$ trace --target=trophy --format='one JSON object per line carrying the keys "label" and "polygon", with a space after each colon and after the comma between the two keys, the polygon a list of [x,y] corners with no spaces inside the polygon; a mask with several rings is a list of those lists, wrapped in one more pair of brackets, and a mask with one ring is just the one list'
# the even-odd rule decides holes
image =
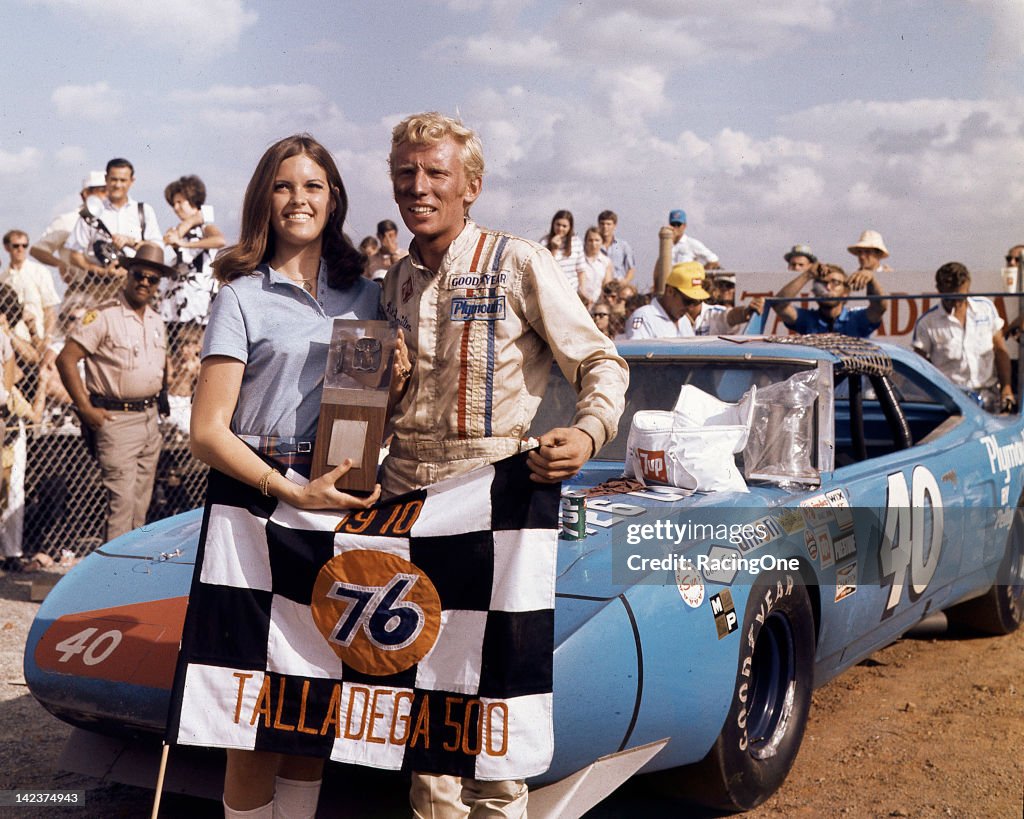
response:
{"label": "trophy", "polygon": [[327,473],[349,457],[353,466],[336,484],[338,490],[371,491],[376,483],[377,468],[386,419],[392,364],[398,332],[385,321],[363,321],[335,319],[333,324],[311,472],[313,478]]}

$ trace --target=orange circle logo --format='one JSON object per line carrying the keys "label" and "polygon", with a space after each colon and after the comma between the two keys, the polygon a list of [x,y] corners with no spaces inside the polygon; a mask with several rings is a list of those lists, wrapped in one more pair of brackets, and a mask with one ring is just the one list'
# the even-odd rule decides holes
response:
{"label": "orange circle logo", "polygon": [[371,550],[354,550],[335,556],[322,567],[314,584],[311,607],[314,621],[329,645],[345,663],[363,673],[380,676],[396,673],[409,668],[425,656],[435,644],[440,626],[441,605],[438,593],[427,575],[412,563],[394,554]]}

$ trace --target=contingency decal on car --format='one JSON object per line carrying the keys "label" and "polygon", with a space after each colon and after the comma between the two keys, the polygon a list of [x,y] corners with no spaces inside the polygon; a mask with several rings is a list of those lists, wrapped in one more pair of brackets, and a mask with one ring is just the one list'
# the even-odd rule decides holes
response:
{"label": "contingency decal on car", "polygon": [[714,617],[718,638],[720,640],[738,628],[738,619],[736,614],[731,592],[726,589],[710,597],[709,604]]}
{"label": "contingency decal on car", "polygon": [[808,527],[805,532],[805,544],[809,557],[814,561],[819,561],[822,568],[827,568],[834,564],[832,538],[827,525],[819,527]]}
{"label": "contingency decal on car", "polygon": [[920,598],[926,590],[938,565],[943,541],[944,517],[943,501],[939,485],[934,476],[926,467],[919,465],[914,467],[909,491],[906,478],[901,471],[887,475],[887,486],[885,520],[879,554],[881,582],[889,584],[889,591],[881,619],[889,617],[901,601],[905,586],[911,603]]}
{"label": "contingency decal on car", "polygon": [[854,523],[848,495],[844,488],[836,488],[810,497],[800,501],[799,506],[808,526],[825,526],[834,520],[843,531],[852,530]]}
{"label": "contingency decal on car", "polygon": [[833,517],[842,531],[852,531],[854,527],[853,515],[845,489],[839,488],[826,492],[826,497],[832,510]]}
{"label": "contingency decal on car", "polygon": [[855,561],[837,568],[834,600],[837,602],[855,593],[857,589],[857,562]]}
{"label": "contingency decal on car", "polygon": [[678,591],[683,601],[691,608],[697,608],[703,603],[705,596],[705,587],[703,579],[698,571],[692,567],[679,564],[676,569],[675,574]]}

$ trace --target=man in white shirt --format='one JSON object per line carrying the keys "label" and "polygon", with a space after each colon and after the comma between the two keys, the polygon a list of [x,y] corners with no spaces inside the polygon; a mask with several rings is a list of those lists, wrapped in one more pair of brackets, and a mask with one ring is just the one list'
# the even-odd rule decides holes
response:
{"label": "man in white shirt", "polygon": [[10,230],[3,236],[3,245],[10,258],[10,263],[0,276],[0,282],[10,284],[16,293],[23,310],[23,316],[29,336],[25,341],[51,340],[56,323],[56,306],[60,303],[50,270],[28,257],[29,237],[23,230]]}
{"label": "man in white shirt", "polygon": [[1002,334],[1003,321],[992,302],[985,297],[969,297],[970,275],[965,266],[955,261],[941,266],[936,273],[936,290],[950,296],[924,314],[915,325],[912,344],[915,350],[929,360],[955,384],[974,398],[989,411],[1012,411],[1016,406],[1011,380],[1010,358]]}
{"label": "man in white shirt", "polygon": [[695,335],[693,320],[700,316],[705,301],[709,298],[709,294],[703,287],[705,275],[703,267],[699,263],[691,261],[674,265],[666,279],[664,292],[654,297],[649,304],[637,308],[627,320],[623,336],[627,339],[675,338]]}
{"label": "man in white shirt", "polygon": [[129,191],[135,180],[133,164],[124,158],[114,158],[107,163],[105,174],[106,196],[100,199],[102,207],[99,214],[79,217],[66,243],[73,264],[90,273],[95,287],[115,294],[122,289],[125,270],[118,264],[117,255],[134,256],[135,250],[144,240],[162,245],[162,236],[154,210],[150,205],[137,202],[129,197]]}
{"label": "man in white shirt", "polygon": [[[80,216],[80,209],[74,209],[58,216],[48,225],[44,232],[31,247],[29,252],[33,259],[43,264],[57,269],[67,289],[64,294],[64,305],[69,307],[75,305],[93,306],[95,301],[87,286],[87,271],[74,265],[71,260],[71,250],[64,246]],[[92,171],[83,179],[80,194],[83,205],[89,196],[102,197],[106,191],[105,174],[100,171]]]}
{"label": "man in white shirt", "polygon": [[701,263],[705,270],[719,269],[719,257],[705,245],[694,237],[686,235],[687,223],[687,217],[685,211],[681,209],[673,209],[669,215],[669,224],[672,230],[673,241],[672,260],[673,265],[683,262],[697,261]]}

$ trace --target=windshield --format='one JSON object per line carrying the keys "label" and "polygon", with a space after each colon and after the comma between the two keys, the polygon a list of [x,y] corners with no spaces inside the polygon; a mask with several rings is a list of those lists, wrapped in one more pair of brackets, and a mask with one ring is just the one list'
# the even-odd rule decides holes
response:
{"label": "windshield", "polygon": [[[689,359],[682,361],[663,359],[629,360],[630,382],[626,397],[626,406],[620,422],[617,437],[598,453],[596,460],[625,460],[625,450],[633,414],[641,410],[671,410],[676,401],[681,386],[690,384],[724,401],[737,402],[753,384],[760,388],[782,381],[798,372],[809,370],[811,366],[778,361],[750,362],[738,359],[705,361]],[[537,436],[553,428],[570,426],[576,402],[576,393],[554,365],[545,396],[531,427],[530,435]]]}

